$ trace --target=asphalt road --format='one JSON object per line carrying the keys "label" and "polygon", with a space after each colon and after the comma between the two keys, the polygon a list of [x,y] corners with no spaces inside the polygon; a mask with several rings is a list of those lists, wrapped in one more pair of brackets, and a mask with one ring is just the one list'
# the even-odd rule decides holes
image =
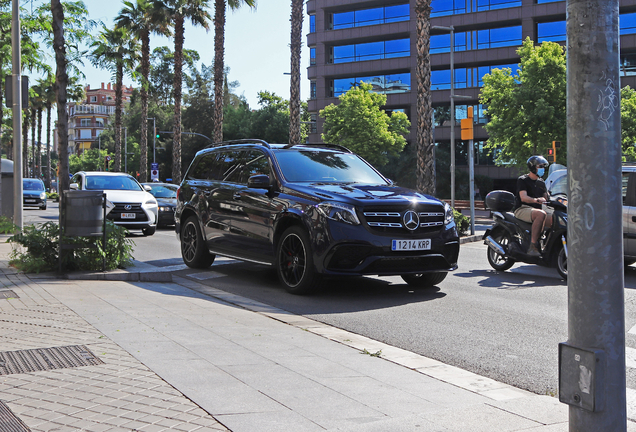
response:
{"label": "asphalt road", "polygon": [[[486,261],[486,246],[479,242],[462,244],[458,270],[452,273],[435,289],[413,290],[398,277],[374,277],[326,280],[319,292],[309,296],[290,295],[279,286],[275,272],[271,268],[227,259],[219,259],[206,271],[187,269],[175,273],[224,290],[241,295],[363,335],[539,394],[555,394],[557,390],[558,370],[558,343],[567,341],[567,286],[555,269],[517,263],[509,272],[494,272]],[[149,238],[133,232],[130,237],[135,243],[135,259],[159,266],[182,264],[179,247],[172,228],[162,228]],[[630,266],[625,271],[625,313],[627,334],[627,377],[628,397],[636,407],[636,333],[636,284],[636,267]],[[47,211],[25,209],[25,221],[33,219],[49,220],[57,216],[57,205],[51,205]]]}

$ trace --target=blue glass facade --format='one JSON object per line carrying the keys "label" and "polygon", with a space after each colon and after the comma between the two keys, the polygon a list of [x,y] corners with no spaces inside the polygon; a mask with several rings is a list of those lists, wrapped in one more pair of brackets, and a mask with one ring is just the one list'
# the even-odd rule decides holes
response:
{"label": "blue glass facade", "polygon": [[[454,70],[455,74],[455,88],[462,88],[479,87],[483,86],[483,76],[489,73],[494,69],[510,68],[513,75],[518,73],[518,64],[509,64],[507,65],[483,66],[467,68],[457,68]],[[443,70],[431,71],[431,90],[441,90],[450,89],[450,69]]]}
{"label": "blue glass facade", "polygon": [[[522,26],[515,26],[455,33],[455,42],[454,51],[460,51],[475,50],[509,46],[520,46],[522,43]],[[443,34],[431,36],[430,41],[430,54],[450,52],[450,34]]]}
{"label": "blue glass facade", "polygon": [[[545,41],[562,42],[566,40],[566,20],[558,21],[539,23],[537,25],[537,39],[539,43]],[[636,13],[626,13],[620,15],[619,22],[619,27],[620,35],[636,34]]]}
{"label": "blue glass facade", "polygon": [[333,91],[332,96],[337,97],[363,82],[372,84],[372,91],[377,93],[386,94],[405,93],[411,90],[411,73],[399,73],[397,74],[390,74],[361,77],[343,78],[333,80]]}
{"label": "blue glass facade", "polygon": [[403,21],[407,21],[410,19],[409,4],[405,4],[366,9],[337,13],[332,13],[332,30],[365,26],[380,24]]}
{"label": "blue glass facade", "polygon": [[484,11],[515,7],[521,6],[521,0],[432,0],[431,5],[432,8],[431,17],[461,14]]}
{"label": "blue glass facade", "polygon": [[400,39],[398,40],[383,41],[340,46],[334,46],[332,49],[332,63],[342,63],[401,57],[406,57],[410,56],[410,46],[409,39]]}

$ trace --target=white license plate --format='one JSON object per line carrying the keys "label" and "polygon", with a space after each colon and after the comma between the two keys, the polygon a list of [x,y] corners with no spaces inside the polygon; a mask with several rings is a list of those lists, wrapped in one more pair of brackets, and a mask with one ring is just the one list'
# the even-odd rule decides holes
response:
{"label": "white license plate", "polygon": [[422,239],[420,240],[392,240],[392,251],[402,251],[425,250],[431,250],[431,239]]}
{"label": "white license plate", "polygon": [[134,213],[122,213],[121,216],[122,219],[134,219],[136,218],[136,214]]}
{"label": "white license plate", "polygon": [[28,203],[34,203],[37,201],[34,199],[25,199],[24,201]]}

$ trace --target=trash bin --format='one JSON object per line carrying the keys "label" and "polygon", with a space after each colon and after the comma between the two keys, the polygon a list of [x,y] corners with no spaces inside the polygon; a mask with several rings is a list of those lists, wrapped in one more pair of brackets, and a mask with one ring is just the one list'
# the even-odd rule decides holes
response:
{"label": "trash bin", "polygon": [[95,236],[102,235],[104,231],[104,191],[80,191],[70,190],[63,192],[63,235],[68,237],[83,236]]}

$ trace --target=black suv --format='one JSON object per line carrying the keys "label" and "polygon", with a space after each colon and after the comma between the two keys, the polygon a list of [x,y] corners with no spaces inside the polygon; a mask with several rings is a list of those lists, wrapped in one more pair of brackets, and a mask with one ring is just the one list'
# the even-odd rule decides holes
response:
{"label": "black suv", "polygon": [[220,143],[198,152],[190,166],[178,191],[175,215],[177,236],[180,241],[183,260],[191,268],[207,268],[218,255],[275,266],[282,284],[290,293],[305,293],[317,287],[323,275],[347,276],[356,275],[400,275],[410,286],[427,287],[440,283],[449,271],[456,270],[459,250],[459,239],[451,207],[437,199],[411,190],[395,186],[364,160],[344,147],[327,145],[294,145],[272,144],[259,140],[238,140]]}

